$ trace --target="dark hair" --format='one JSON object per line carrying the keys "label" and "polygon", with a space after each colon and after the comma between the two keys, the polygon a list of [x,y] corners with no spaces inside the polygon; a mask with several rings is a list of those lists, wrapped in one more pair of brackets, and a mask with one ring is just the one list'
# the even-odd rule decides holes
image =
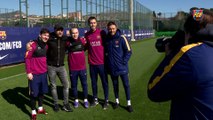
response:
{"label": "dark hair", "polygon": [[47,28],[43,28],[40,30],[40,34],[50,33],[50,32]]}
{"label": "dark hair", "polygon": [[111,21],[109,23],[108,21],[107,27],[112,26],[110,25],[115,25],[117,28],[117,24],[115,22]]}
{"label": "dark hair", "polygon": [[[196,35],[196,34],[200,29],[205,28],[207,24],[212,24],[213,22],[213,12],[210,12],[212,11],[205,9],[201,9],[203,10],[203,14],[200,20],[195,20],[195,17],[194,19],[192,14],[191,13],[190,15],[186,20],[184,24],[184,28],[185,32],[190,34],[192,36]],[[191,9],[193,8],[190,9],[192,10],[196,10],[196,8]],[[192,11],[190,12],[192,13]]]}
{"label": "dark hair", "polygon": [[92,16],[88,18],[88,24],[90,24],[90,21],[94,19],[95,20],[97,21],[96,17]]}
{"label": "dark hair", "polygon": [[62,25],[58,24],[57,23],[54,27],[54,31],[62,30],[63,32],[63,28],[64,29]]}

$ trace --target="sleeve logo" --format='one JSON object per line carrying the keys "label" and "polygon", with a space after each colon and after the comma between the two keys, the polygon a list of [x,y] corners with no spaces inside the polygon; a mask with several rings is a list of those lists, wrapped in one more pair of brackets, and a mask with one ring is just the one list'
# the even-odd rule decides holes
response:
{"label": "sleeve logo", "polygon": [[198,21],[201,20],[201,19],[203,15],[203,10],[193,10],[192,14],[194,19],[194,20]]}

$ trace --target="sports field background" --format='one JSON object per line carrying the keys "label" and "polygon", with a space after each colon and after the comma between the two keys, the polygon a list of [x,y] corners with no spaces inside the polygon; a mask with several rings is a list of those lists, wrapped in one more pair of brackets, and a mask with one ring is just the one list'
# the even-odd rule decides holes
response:
{"label": "sports field background", "polygon": [[[52,110],[53,104],[52,98],[50,94],[45,95],[44,102],[44,106],[49,114],[45,116],[46,115],[38,115],[37,118],[39,120],[169,120],[169,102],[159,103],[154,103],[149,100],[147,96],[147,85],[148,81],[154,70],[162,59],[164,54],[157,53],[156,49],[154,48],[155,40],[154,38],[151,39],[146,39],[141,41],[137,41],[132,43],[131,44],[133,51],[129,64],[130,74],[130,83],[131,97],[132,105],[134,110],[133,113],[128,113],[125,108],[126,104],[124,89],[121,81],[119,81],[120,85],[119,84],[120,104],[122,106],[114,110],[111,103],[115,101],[111,79],[109,79],[109,97],[110,105],[107,110],[103,110],[100,104],[98,106],[86,109],[81,106],[72,112],[68,112],[60,111],[56,113]],[[10,67],[4,67],[0,68],[0,120],[25,120],[30,119],[31,110],[30,107],[28,95],[28,83],[26,77],[25,71],[24,64],[14,66]],[[103,100],[103,90],[99,78],[98,83],[98,97]],[[58,79],[58,85],[59,102],[62,106],[62,89],[61,84]],[[88,74],[88,81],[89,98],[91,98],[92,91],[91,90],[91,82]],[[78,85],[79,95],[81,99],[82,91],[80,81]],[[74,101],[70,99],[70,105]]]}

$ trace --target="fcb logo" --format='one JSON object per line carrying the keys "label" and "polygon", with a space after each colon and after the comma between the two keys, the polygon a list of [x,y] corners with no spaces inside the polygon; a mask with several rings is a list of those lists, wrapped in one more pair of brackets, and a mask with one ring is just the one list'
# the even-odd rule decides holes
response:
{"label": "fcb logo", "polygon": [[115,44],[118,45],[119,43],[119,41],[115,41]]}
{"label": "fcb logo", "polygon": [[203,15],[203,10],[193,10],[192,14],[194,19],[194,20],[198,21],[201,20],[201,19]]}
{"label": "fcb logo", "polygon": [[1,40],[5,40],[7,35],[6,36],[6,31],[0,31],[0,38]]}
{"label": "fcb logo", "polygon": [[100,39],[101,37],[102,36],[97,36],[97,39]]}
{"label": "fcb logo", "polygon": [[115,42],[115,47],[118,48],[119,46],[119,41],[117,39]]}

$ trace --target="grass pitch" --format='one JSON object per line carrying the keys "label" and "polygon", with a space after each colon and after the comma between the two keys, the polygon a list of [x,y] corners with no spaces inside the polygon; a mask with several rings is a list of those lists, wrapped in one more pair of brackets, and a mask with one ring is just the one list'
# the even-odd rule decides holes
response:
{"label": "grass pitch", "polygon": [[[149,100],[147,96],[147,85],[148,81],[154,70],[156,68],[163,57],[163,54],[159,54],[154,47],[155,39],[145,39],[147,40],[137,41],[131,44],[133,52],[129,63],[131,99],[134,112],[129,114],[125,108],[126,104],[124,89],[120,80],[119,83],[120,107],[114,110],[111,103],[115,101],[111,79],[109,79],[109,97],[110,105],[107,110],[103,110],[100,104],[97,106],[86,109],[81,106],[76,109],[73,108],[75,112],[65,112],[61,110],[56,113],[52,110],[53,104],[52,98],[50,93],[45,95],[44,102],[44,108],[48,111],[49,115],[38,115],[37,118],[39,120],[99,120],[165,120],[169,119],[169,102],[159,103],[154,103]],[[20,64],[12,67],[6,67],[0,68],[0,107],[0,120],[25,120],[30,118],[31,111],[29,102],[28,87],[27,89],[28,83],[26,77],[24,64]],[[101,101],[104,97],[103,94],[103,90],[99,78],[98,83],[98,96]],[[62,89],[59,79],[57,85],[58,83],[59,104],[62,105]],[[88,73],[88,91],[90,98],[92,94],[91,87],[91,81]],[[79,95],[81,99],[82,90],[79,81],[78,85]],[[74,101],[70,98],[70,105]],[[82,101],[82,99],[79,100]]]}

